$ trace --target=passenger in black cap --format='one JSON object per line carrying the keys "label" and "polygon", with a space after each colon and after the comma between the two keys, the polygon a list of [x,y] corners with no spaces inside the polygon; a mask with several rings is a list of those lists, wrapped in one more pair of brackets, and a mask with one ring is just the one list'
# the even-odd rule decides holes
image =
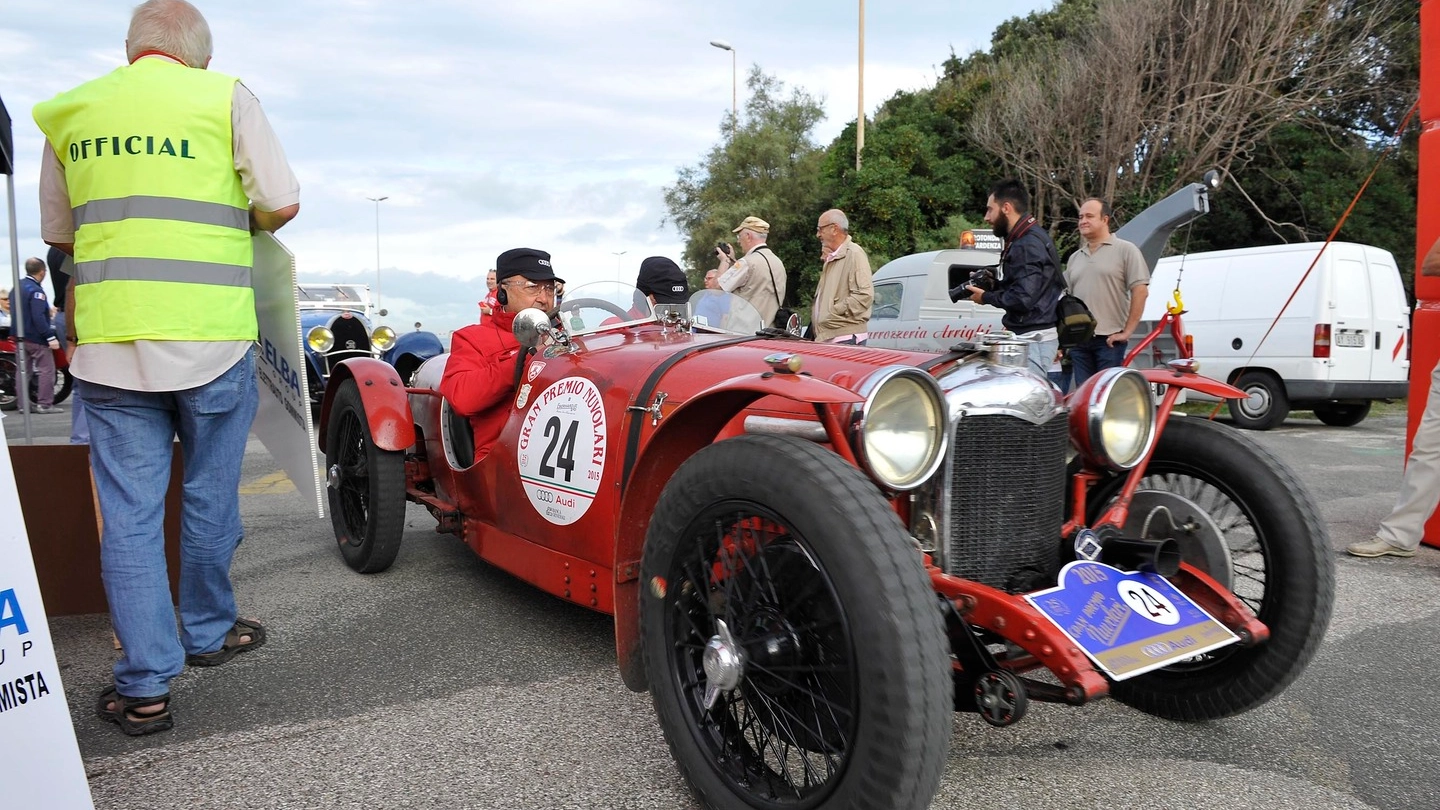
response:
{"label": "passenger in black cap", "polygon": [[469,417],[474,436],[475,462],[484,457],[500,434],[506,420],[516,378],[515,370],[520,347],[511,330],[515,315],[523,309],[534,307],[547,311],[553,308],[557,283],[564,283],[554,275],[548,252],[529,248],[516,248],[500,254],[496,263],[498,309],[481,323],[465,327],[453,334],[451,352],[440,385],[440,391],[456,413]]}
{"label": "passenger in black cap", "polygon": [[644,259],[641,263],[635,286],[646,296],[652,306],[656,304],[685,304],[689,297],[688,281],[683,271],[673,260],[662,256],[654,256]]}

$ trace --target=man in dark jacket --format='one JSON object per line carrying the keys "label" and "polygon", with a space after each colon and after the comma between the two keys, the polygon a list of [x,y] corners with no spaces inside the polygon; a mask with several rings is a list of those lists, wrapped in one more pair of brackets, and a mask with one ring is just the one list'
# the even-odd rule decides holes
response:
{"label": "man in dark jacket", "polygon": [[1019,180],[1007,179],[995,184],[988,199],[985,219],[992,227],[995,235],[1005,240],[1001,258],[1001,277],[993,291],[985,291],[972,285],[966,287],[972,301],[996,306],[1003,309],[1002,325],[1009,331],[1032,338],[1028,350],[1032,367],[1043,376],[1047,375],[1058,349],[1055,307],[1064,287],[1057,250],[1046,232],[1029,213],[1029,194]]}
{"label": "man in dark jacket", "polygon": [[11,294],[11,310],[13,319],[23,327],[24,340],[20,343],[23,360],[36,376],[38,403],[32,407],[28,402],[28,391],[22,388],[18,391],[19,406],[22,410],[28,408],[35,413],[62,413],[62,408],[54,406],[54,389],[56,373],[53,351],[60,347],[50,316],[50,303],[42,285],[47,273],[46,262],[33,256],[25,261],[26,276]]}

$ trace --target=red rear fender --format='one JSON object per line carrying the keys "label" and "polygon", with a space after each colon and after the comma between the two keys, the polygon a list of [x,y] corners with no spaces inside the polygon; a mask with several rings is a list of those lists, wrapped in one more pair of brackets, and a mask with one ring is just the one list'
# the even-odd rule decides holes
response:
{"label": "red rear fender", "polygon": [[344,361],[332,371],[321,405],[320,420],[317,428],[318,446],[322,452],[326,451],[328,424],[333,401],[340,385],[347,380],[355,380],[360,395],[371,434],[376,446],[386,451],[404,451],[414,445],[417,436],[405,389],[394,367],[380,360],[372,358],[356,358]]}

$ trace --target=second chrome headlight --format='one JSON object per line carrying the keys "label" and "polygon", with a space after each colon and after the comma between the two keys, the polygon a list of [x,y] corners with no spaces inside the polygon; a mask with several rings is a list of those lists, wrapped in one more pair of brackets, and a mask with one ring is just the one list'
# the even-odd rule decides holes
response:
{"label": "second chrome headlight", "polygon": [[867,397],[855,423],[857,453],[862,464],[882,485],[893,490],[910,490],[920,485],[930,478],[942,461],[948,437],[945,399],[938,384],[928,373],[912,367],[896,366],[879,370],[864,382],[859,392]]}
{"label": "second chrome headlight", "polygon": [[1087,381],[1071,398],[1071,420],[1072,436],[1079,452],[1094,464],[1118,470],[1126,470],[1138,465],[1149,451],[1155,436],[1155,405],[1149,384],[1139,372],[1125,368],[1104,369]]}
{"label": "second chrome headlight", "polygon": [[391,327],[385,326],[380,326],[375,329],[371,336],[372,346],[382,352],[389,349],[394,343],[397,337],[395,332]]}

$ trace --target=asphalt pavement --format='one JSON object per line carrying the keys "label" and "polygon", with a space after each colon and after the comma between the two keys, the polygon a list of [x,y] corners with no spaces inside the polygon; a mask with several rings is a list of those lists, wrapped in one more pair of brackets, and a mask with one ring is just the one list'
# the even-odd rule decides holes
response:
{"label": "asphalt pavement", "polygon": [[[107,616],[57,617],[50,624],[96,808],[695,808],[666,748],[648,697],[627,692],[617,676],[610,619],[546,596],[480,561],[454,537],[436,534],[429,514],[411,505],[402,552],[389,572],[366,576],[350,572],[336,551],[329,520],[314,517],[257,441],[246,452],[242,506],[247,536],[235,560],[234,575],[242,612],[269,627],[268,645],[214,669],[189,669],[172,683],[176,729],[149,737],[129,738],[91,712],[114,657]],[[1246,434],[1277,453],[1298,472],[1323,509],[1338,575],[1337,603],[1326,642],[1306,673],[1277,700],[1239,717],[1194,725],[1158,720],[1107,699],[1081,709],[1032,704],[1029,716],[1014,728],[993,730],[973,715],[955,715],[948,764],[935,808],[1193,808],[1201,810],[1381,808],[1431,810],[1440,805],[1440,715],[1432,696],[1440,637],[1440,551],[1424,547],[1414,559],[1357,560],[1342,554],[1344,544],[1370,535],[1391,504],[1401,473],[1405,418],[1383,415],[1351,428],[1331,428],[1297,416],[1271,432]],[[36,442],[62,441],[68,433],[69,414],[31,417]],[[23,442],[19,419],[5,419],[7,440]]]}

